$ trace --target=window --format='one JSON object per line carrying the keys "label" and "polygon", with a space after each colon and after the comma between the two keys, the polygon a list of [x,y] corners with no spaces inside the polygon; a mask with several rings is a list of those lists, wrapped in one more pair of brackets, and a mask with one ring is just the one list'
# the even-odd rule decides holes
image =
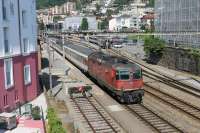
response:
{"label": "window", "polygon": [[116,80],[129,80],[130,77],[129,72],[128,70],[119,70],[121,71],[117,71],[116,76]]}
{"label": "window", "polygon": [[24,53],[28,53],[29,51],[29,40],[25,38],[23,40],[23,51]]}
{"label": "window", "polygon": [[7,96],[8,95],[4,95],[4,106],[7,106],[8,105]]}
{"label": "window", "polygon": [[27,23],[26,20],[27,22],[26,18],[27,20],[26,15],[26,11],[23,10],[22,13],[22,21],[23,27],[26,27],[27,25]]}
{"label": "window", "polygon": [[24,80],[25,84],[29,84],[31,81],[31,76],[30,69],[30,65],[26,65],[25,67],[24,65]]}
{"label": "window", "polygon": [[10,51],[9,43],[8,38],[8,28],[6,27],[3,28],[4,40],[4,50],[5,54],[8,54]]}
{"label": "window", "polygon": [[134,74],[133,72],[133,79],[141,79],[142,78],[142,74],[141,70],[136,70]]}
{"label": "window", "polygon": [[10,11],[13,16],[14,14],[14,5],[11,1],[10,6]]}
{"label": "window", "polygon": [[7,59],[5,60],[4,61],[4,70],[5,74],[4,72],[5,78],[5,85],[7,89],[13,86],[14,82],[13,79],[13,68],[12,59]]}
{"label": "window", "polygon": [[6,20],[7,18],[7,16],[5,4],[5,0],[2,0],[2,12],[3,20]]}

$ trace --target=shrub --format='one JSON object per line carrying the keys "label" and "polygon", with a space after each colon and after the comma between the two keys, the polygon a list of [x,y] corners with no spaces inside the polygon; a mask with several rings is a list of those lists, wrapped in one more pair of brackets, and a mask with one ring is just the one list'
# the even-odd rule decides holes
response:
{"label": "shrub", "polygon": [[53,108],[49,108],[47,112],[48,122],[48,133],[66,133],[64,128],[62,127],[62,123],[61,122],[57,117],[55,112]]}
{"label": "shrub", "polygon": [[152,37],[154,36],[150,36],[146,38],[145,37],[144,46],[144,50],[146,54],[147,57],[147,61],[150,63],[157,64],[160,59],[162,56],[165,46],[165,42],[162,40],[158,38]]}
{"label": "shrub", "polygon": [[153,54],[158,55],[162,55],[163,53],[163,51],[165,47],[165,42],[162,40],[158,38],[152,36],[148,36],[150,37],[145,38],[144,45],[144,50],[147,55]]}
{"label": "shrub", "polygon": [[37,106],[33,108],[31,112],[32,112],[32,116],[34,120],[40,120],[41,119],[40,112],[40,108]]}

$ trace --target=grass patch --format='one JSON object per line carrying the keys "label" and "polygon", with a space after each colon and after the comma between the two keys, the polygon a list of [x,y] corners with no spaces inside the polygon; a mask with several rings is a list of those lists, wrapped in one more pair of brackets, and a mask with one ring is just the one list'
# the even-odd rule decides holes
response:
{"label": "grass patch", "polygon": [[49,108],[47,112],[48,122],[48,133],[66,133],[65,129],[62,127],[62,123],[59,118],[58,118],[54,109],[53,108]]}

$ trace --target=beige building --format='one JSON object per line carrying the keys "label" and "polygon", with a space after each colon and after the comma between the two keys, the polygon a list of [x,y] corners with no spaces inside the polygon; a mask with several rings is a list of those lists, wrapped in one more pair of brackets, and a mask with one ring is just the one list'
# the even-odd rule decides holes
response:
{"label": "beige building", "polygon": [[50,13],[50,14],[55,15],[63,15],[70,14],[76,10],[76,7],[74,2],[65,2],[67,3],[62,4],[64,5],[58,6],[57,5],[49,9]]}

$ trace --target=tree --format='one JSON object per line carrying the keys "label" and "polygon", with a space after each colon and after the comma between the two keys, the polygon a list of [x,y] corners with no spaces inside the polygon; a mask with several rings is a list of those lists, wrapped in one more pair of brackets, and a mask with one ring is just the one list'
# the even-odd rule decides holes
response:
{"label": "tree", "polygon": [[98,23],[98,29],[99,29],[103,30],[108,28],[109,23],[107,19],[106,19],[102,20],[102,21]]}
{"label": "tree", "polygon": [[144,45],[144,50],[148,58],[148,61],[151,63],[156,64],[159,60],[163,53],[165,46],[165,41],[153,36],[148,36],[150,37],[145,38]]}
{"label": "tree", "polygon": [[154,7],[155,3],[155,0],[149,0],[149,4],[146,6],[153,7]]}
{"label": "tree", "polygon": [[80,30],[88,30],[88,22],[87,18],[83,18],[81,24],[80,28],[82,29]]}
{"label": "tree", "polygon": [[60,16],[54,16],[53,18],[53,22],[57,22],[63,18]]}
{"label": "tree", "polygon": [[106,16],[109,17],[113,14],[113,11],[108,9],[106,12]]}
{"label": "tree", "polygon": [[96,6],[96,11],[99,12],[101,7],[99,4],[94,5]]}

